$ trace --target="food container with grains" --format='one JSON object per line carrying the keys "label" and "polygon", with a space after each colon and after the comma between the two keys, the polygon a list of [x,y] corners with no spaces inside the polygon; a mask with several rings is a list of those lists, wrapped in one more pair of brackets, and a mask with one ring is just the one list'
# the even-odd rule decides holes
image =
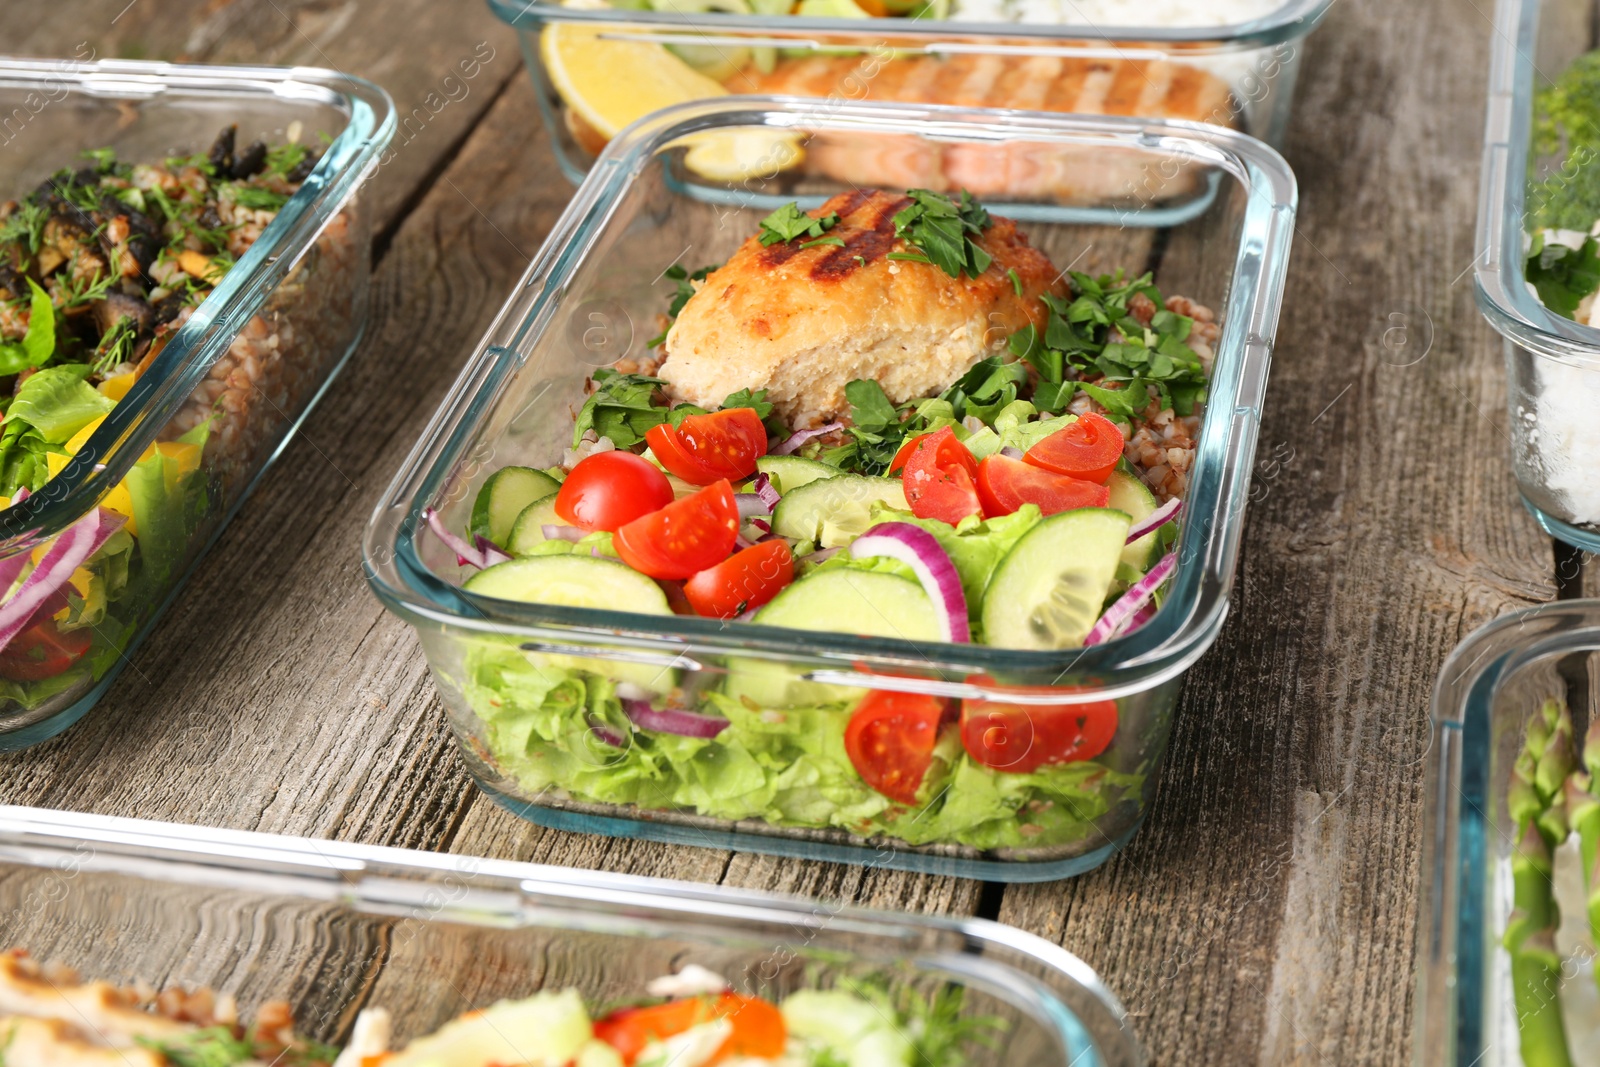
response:
{"label": "food container with grains", "polygon": [[[385,603],[417,628],[470,772],[510,810],[554,827],[1011,880],[1053,879],[1095,867],[1131,837],[1154,795],[1182,673],[1213,641],[1225,608],[1294,211],[1294,179],[1273,150],[1232,131],[1121,120],[843,105],[822,121],[802,101],[745,99],[668,110],[607,150],[375,512],[363,546],[371,585]],[[968,194],[810,186],[820,206],[726,209],[686,193],[677,178],[698,136],[778,132],[803,122],[858,139],[896,134],[932,151],[1118,152],[1202,171],[1219,193],[1203,215],[1163,232],[1134,205],[1116,236],[1067,224],[1010,220]]]}
{"label": "food container with grains", "polygon": [[[814,98],[819,116],[839,103],[869,101],[1186,119],[1220,124],[1275,142],[1284,134],[1305,40],[1330,6],[1330,0],[1168,0],[1160,4],[1076,0],[574,0],[568,3],[488,0],[495,14],[518,31],[562,168],[578,181],[606,142],[629,123],[662,106],[735,94],[777,94]],[[939,153],[912,139],[889,137],[860,142],[833,131],[802,127],[807,136],[746,135],[706,139],[686,161],[689,171],[710,185],[786,175],[792,183],[810,174],[867,186],[964,188],[999,203],[1039,199],[1056,204],[1089,204],[1107,188],[1122,194],[1131,175],[1072,153],[989,159]],[[1181,185],[1159,191],[1178,208],[1195,196]],[[768,193],[788,195],[768,182]]]}
{"label": "food container with grains", "polygon": [[13,132],[0,169],[0,343],[0,748],[20,748],[60,733],[88,711],[355,345],[365,324],[369,223],[356,190],[394,126],[390,102],[380,88],[342,75],[310,69],[219,68],[113,61],[82,63],[0,60],[0,107],[15,101],[29,119]]}
{"label": "food container with grains", "polygon": [[21,808],[0,808],[0,943],[0,1037],[15,1065],[86,1063],[163,1067],[490,1067],[496,1063],[540,1067],[710,1067],[826,1067],[1137,1067],[1145,1061],[1122,1008],[1090,968],[1059,946],[995,922],[888,913],[705,886],[503,861]]}
{"label": "food container with grains", "polygon": [[1594,469],[1600,450],[1600,312],[1600,240],[1600,124],[1600,52],[1592,51],[1589,5],[1571,0],[1501,0],[1497,8],[1477,237],[1476,290],[1480,310],[1505,341],[1513,467],[1524,504],[1549,534],[1587,551],[1600,551],[1600,480]]}

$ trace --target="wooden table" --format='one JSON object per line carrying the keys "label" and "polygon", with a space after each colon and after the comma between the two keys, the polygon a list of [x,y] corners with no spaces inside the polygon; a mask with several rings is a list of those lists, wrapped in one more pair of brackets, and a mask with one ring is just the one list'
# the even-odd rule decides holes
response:
{"label": "wooden table", "polygon": [[[514,37],[476,0],[11,0],[7,48],[18,53],[324,65],[383,83],[410,119],[373,187],[377,226],[371,327],[362,349],[98,709],[65,737],[0,761],[0,801],[678,877],[919,911],[987,915],[1054,939],[1090,962],[1122,997],[1155,1061],[1166,1064],[1399,1064],[1410,1056],[1427,698],[1444,656],[1474,627],[1511,608],[1600,589],[1600,571],[1551,543],[1518,505],[1508,464],[1501,344],[1474,309],[1470,271],[1490,19],[1489,0],[1339,0],[1307,47],[1286,154],[1301,178],[1302,208],[1231,619],[1185,688],[1157,803],[1132,847],[1093,873],[1064,883],[1014,886],[550,832],[514,819],[478,793],[462,771],[413,633],[379,606],[363,582],[357,542],[377,497],[572,191],[550,154]],[[475,52],[484,65],[465,97],[436,109],[444,76]],[[1408,330],[1402,356],[1383,340],[1395,324]]]}

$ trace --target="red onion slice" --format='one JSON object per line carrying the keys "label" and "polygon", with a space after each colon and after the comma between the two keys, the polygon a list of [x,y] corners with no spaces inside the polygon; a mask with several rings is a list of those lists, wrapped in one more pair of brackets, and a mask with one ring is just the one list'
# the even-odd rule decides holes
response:
{"label": "red onion slice", "polygon": [[541,529],[543,537],[547,540],[559,540],[573,542],[581,541],[586,534],[581,528],[575,526],[555,524],[542,524]]}
{"label": "red onion slice", "polygon": [[[22,550],[0,561],[0,595],[4,595],[17,580],[32,558],[31,551]],[[12,500],[12,505],[20,504],[31,495],[27,487],[20,487]]]}
{"label": "red onion slice", "polygon": [[627,738],[605,723],[597,721],[592,715],[587,718],[592,735],[605,744],[617,748],[628,748]]}
{"label": "red onion slice", "polygon": [[765,472],[758,472],[753,482],[752,489],[753,493],[760,498],[770,513],[782,498],[772,483],[770,478]]}
{"label": "red onion slice", "polygon": [[68,582],[73,572],[93,555],[127,520],[121,515],[98,506],[58,536],[14,596],[0,604],[0,651],[28,626],[37,610]]}
{"label": "red onion slice", "polygon": [[831,558],[842,550],[838,547],[820,549],[800,558],[801,561],[808,562],[815,564],[820,564]]}
{"label": "red onion slice", "polygon": [[1127,543],[1131,544],[1169,522],[1181,511],[1182,503],[1180,499],[1175,497],[1159,507],[1146,518],[1132,526],[1127,537]]}
{"label": "red onion slice", "polygon": [[[1159,561],[1101,616],[1085,637],[1083,645],[1088,646],[1104,642],[1136,628],[1135,619],[1139,612],[1148,605],[1158,588],[1171,576],[1176,566],[1176,552],[1169,552]],[[1136,624],[1143,625],[1147,618]]]}
{"label": "red onion slice", "polygon": [[674,708],[655,709],[647,701],[624,699],[622,703],[626,714],[637,727],[647,730],[701,739],[711,739],[721,733],[729,724],[727,719]]}
{"label": "red onion slice", "polygon": [[844,428],[841,422],[832,422],[813,429],[799,430],[771,451],[771,455],[789,455],[796,451],[811,439]]}
{"label": "red onion slice", "polygon": [[932,534],[910,523],[890,522],[873,526],[849,545],[852,558],[888,557],[909,565],[934,603],[943,641],[961,643],[971,642],[966,600],[959,575],[949,557]]}
{"label": "red onion slice", "polygon": [[482,547],[476,547],[447,528],[435,509],[429,507],[423,511],[423,516],[430,530],[449,548],[455,553],[458,564],[483,569],[511,558],[491,543],[484,541]]}
{"label": "red onion slice", "polygon": [[1024,459],[1024,451],[1012,445],[1006,445],[999,450],[999,454],[1008,458],[1019,460]]}
{"label": "red onion slice", "polygon": [[499,563],[509,561],[512,557],[502,550],[485,536],[480,534],[475,536],[474,542],[486,567]]}
{"label": "red onion slice", "polygon": [[758,493],[737,493],[735,499],[741,519],[748,519],[756,517],[768,517],[771,513],[771,509]]}

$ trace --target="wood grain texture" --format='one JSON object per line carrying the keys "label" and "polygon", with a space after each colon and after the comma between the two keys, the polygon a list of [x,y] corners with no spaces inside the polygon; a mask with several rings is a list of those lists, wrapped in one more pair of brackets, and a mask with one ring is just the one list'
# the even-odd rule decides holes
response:
{"label": "wood grain texture", "polygon": [[1065,885],[1009,888],[1000,918],[1056,937],[1086,956],[1125,1000],[1146,1043],[1167,1063],[1397,1064],[1409,1058],[1416,886],[1428,694],[1442,660],[1467,632],[1505,610],[1555,596],[1550,544],[1518,505],[1508,465],[1500,348],[1457,276],[1470,261],[1488,24],[1450,2],[1392,5],[1340,0],[1308,47],[1287,155],[1303,182],[1299,232],[1261,436],[1232,619],[1212,653],[1189,674],[1159,799],[1135,845],[1100,871]]}

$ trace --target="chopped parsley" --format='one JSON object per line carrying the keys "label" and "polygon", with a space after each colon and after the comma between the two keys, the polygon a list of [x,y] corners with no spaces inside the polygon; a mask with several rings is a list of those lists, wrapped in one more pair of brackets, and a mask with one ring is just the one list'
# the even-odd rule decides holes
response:
{"label": "chopped parsley", "polygon": [[1571,319],[1584,298],[1600,289],[1600,246],[1594,237],[1587,237],[1580,248],[1574,249],[1562,244],[1547,244],[1542,234],[1535,233],[1525,264],[1525,278],[1535,288],[1542,303],[1553,312]]}
{"label": "chopped parsley", "polygon": [[815,218],[801,211],[796,202],[790,202],[777,209],[763,219],[760,224],[759,242],[764,247],[794,240],[801,237],[822,238],[825,232],[837,224],[839,217],[836,213],[830,213],[819,218]]}
{"label": "chopped parsley", "polygon": [[[992,257],[974,242],[973,237],[979,235],[992,224],[988,212],[965,190],[961,190],[959,202],[926,189],[912,189],[907,192],[913,203],[896,214],[893,220],[895,235],[921,250],[933,264],[938,266],[953,278],[964,272],[974,278],[983,273],[992,262]],[[911,258],[900,254],[893,258]]]}
{"label": "chopped parsley", "polygon": [[[667,310],[668,319],[674,321],[696,290],[693,282],[702,281],[721,266],[718,264],[706,265],[691,273],[679,264],[672,264],[663,273],[663,277],[676,282],[676,292]],[[670,320],[659,334],[646,343],[646,348],[654,348],[664,343],[672,324]]]}
{"label": "chopped parsley", "polygon": [[1023,284],[1015,268],[1010,268],[1007,272],[1007,276],[1013,287],[1016,296],[1021,297],[1023,293]]}
{"label": "chopped parsley", "polygon": [[845,241],[841,238],[836,236],[828,235],[804,242],[802,242],[798,247],[803,250],[820,245],[834,245],[840,247],[845,247]]}
{"label": "chopped parsley", "polygon": [[586,431],[593,429],[598,436],[608,438],[619,448],[629,448],[642,442],[647,431],[667,420],[667,406],[655,402],[657,391],[665,383],[663,379],[639,374],[623,374],[609,368],[597,370],[593,377],[595,387],[580,411],[574,426],[572,447],[577,449]]}
{"label": "chopped parsley", "polygon": [[[1147,274],[1128,282],[1121,272],[1096,278],[1076,272],[1071,275],[1075,297],[1042,296],[1049,312],[1043,336],[1031,325],[1009,338],[1010,352],[1033,367],[1039,376],[1031,401],[1043,412],[1060,412],[1080,389],[1119,419],[1132,419],[1149,404],[1147,386],[1154,388],[1163,406],[1187,417],[1205,397],[1206,375],[1199,357],[1185,343],[1193,324],[1190,318],[1165,310],[1161,294]],[[1157,307],[1148,328],[1127,310],[1130,300],[1141,293]],[[1078,378],[1101,378],[1099,382],[1085,382]]]}

